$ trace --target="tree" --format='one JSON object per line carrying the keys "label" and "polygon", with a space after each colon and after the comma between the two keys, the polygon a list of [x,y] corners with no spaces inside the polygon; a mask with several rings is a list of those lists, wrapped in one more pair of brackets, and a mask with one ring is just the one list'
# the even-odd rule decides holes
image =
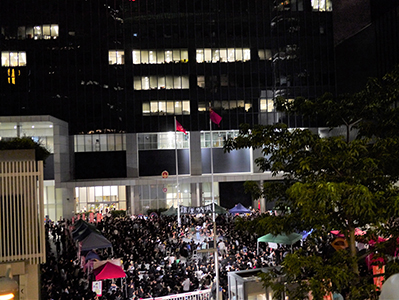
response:
{"label": "tree", "polygon": [[[399,89],[395,88],[399,81],[399,72],[396,68],[392,73],[388,74],[380,81],[372,79],[364,90],[357,94],[342,96],[336,99],[328,94],[314,101],[299,98],[292,102],[288,102],[281,98],[275,99],[278,109],[291,113],[300,113],[307,117],[325,121],[326,126],[331,128],[341,126],[345,128],[345,134],[340,136],[321,137],[310,130],[290,129],[285,125],[257,126],[251,129],[246,125],[242,125],[239,136],[226,141],[225,151],[250,147],[262,149],[263,157],[257,158],[256,162],[261,170],[284,175],[284,181],[267,183],[257,189],[255,184],[247,184],[248,189],[256,195],[262,195],[270,201],[275,201],[280,213],[279,217],[266,215],[256,220],[251,224],[245,223],[240,226],[254,229],[261,235],[270,232],[275,234],[314,229],[314,234],[306,241],[311,251],[300,249],[285,258],[281,269],[263,276],[264,282],[278,291],[286,288],[285,284],[275,279],[283,277],[285,282],[295,287],[287,291],[293,299],[302,299],[310,290],[315,298],[320,299],[329,292],[336,290],[345,292],[347,299],[376,299],[377,295],[370,272],[364,266],[364,259],[366,255],[373,253],[374,257],[381,256],[386,264],[386,275],[399,271],[399,265],[392,257],[397,248],[399,201],[399,191],[396,184],[399,178],[399,136],[397,132],[399,111],[394,105],[398,99]],[[367,229],[367,234],[361,238],[368,241],[380,236],[390,237],[389,241],[370,247],[367,252],[357,252],[355,228]],[[331,230],[339,230],[345,237],[349,244],[348,250],[338,251],[333,250],[330,245],[329,234]],[[353,139],[349,136],[356,129],[356,134]],[[277,298],[282,294],[276,292]]]}
{"label": "tree", "polygon": [[43,160],[44,164],[46,159],[50,154],[50,152],[39,142],[35,142],[32,138],[28,137],[21,137],[23,138],[18,138],[6,139],[0,140],[0,150],[7,150],[28,149],[33,149],[35,150],[35,154],[36,160]]}

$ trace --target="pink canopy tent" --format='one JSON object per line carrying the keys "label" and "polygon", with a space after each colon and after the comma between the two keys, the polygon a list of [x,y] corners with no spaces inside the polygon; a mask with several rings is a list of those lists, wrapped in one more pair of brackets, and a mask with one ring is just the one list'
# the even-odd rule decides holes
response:
{"label": "pink canopy tent", "polygon": [[121,266],[116,265],[110,262],[108,262],[104,264],[93,270],[96,280],[101,280],[117,278],[122,278],[126,277],[126,275]]}

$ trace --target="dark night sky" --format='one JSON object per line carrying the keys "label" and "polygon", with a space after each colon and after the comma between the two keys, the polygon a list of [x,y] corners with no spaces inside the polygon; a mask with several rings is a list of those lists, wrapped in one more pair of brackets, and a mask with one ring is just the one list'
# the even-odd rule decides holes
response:
{"label": "dark night sky", "polygon": [[370,0],[333,0],[333,10],[334,32],[334,36],[335,44],[339,44],[340,42],[353,35],[370,23]]}

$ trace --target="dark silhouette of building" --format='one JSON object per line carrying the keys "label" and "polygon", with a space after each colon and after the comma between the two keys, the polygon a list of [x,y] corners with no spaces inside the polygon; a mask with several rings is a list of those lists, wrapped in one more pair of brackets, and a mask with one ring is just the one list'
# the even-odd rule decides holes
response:
{"label": "dark silhouette of building", "polygon": [[[373,77],[380,78],[388,72],[392,70],[399,62],[399,35],[398,31],[399,21],[398,17],[399,11],[399,5],[397,1],[391,0],[386,1],[368,0],[361,0],[367,9],[367,16],[363,17],[362,27],[358,27],[342,38],[342,39],[336,46],[336,55],[337,93],[352,93],[357,92],[364,88],[368,78]],[[341,15],[347,18],[350,14],[343,10]]]}

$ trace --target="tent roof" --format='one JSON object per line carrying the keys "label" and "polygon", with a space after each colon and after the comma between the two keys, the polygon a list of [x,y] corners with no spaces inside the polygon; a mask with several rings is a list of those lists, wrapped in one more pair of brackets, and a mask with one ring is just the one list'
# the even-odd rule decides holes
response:
{"label": "tent roof", "polygon": [[177,208],[174,208],[173,204],[168,210],[161,212],[161,215],[170,216],[178,215],[177,214]]}
{"label": "tent roof", "polygon": [[292,233],[288,235],[284,234],[277,235],[273,235],[270,233],[268,234],[258,238],[257,241],[260,242],[264,242],[291,245],[302,239],[302,235],[297,233]]}
{"label": "tent roof", "polygon": [[121,266],[118,266],[110,262],[107,262],[101,266],[95,269],[94,268],[95,279],[98,280],[110,279],[117,278],[121,278],[126,277],[126,275]]}
{"label": "tent roof", "polygon": [[101,234],[96,227],[92,224],[88,223],[84,221],[84,223],[83,223],[72,232],[72,238],[78,241],[81,241],[93,232],[98,233],[96,234]]}
{"label": "tent roof", "polygon": [[88,235],[85,239],[81,241],[81,251],[85,251],[95,249],[107,248],[112,247],[112,245],[110,241],[100,234],[99,234],[92,232],[92,233]]}
{"label": "tent roof", "polygon": [[250,213],[251,211],[245,207],[240,203],[239,202],[236,206],[229,210],[230,213],[233,214],[237,214],[235,213],[241,214]]}
{"label": "tent roof", "polygon": [[75,237],[78,233],[82,229],[87,227],[87,222],[86,222],[81,219],[79,219],[74,225],[73,223],[74,229],[72,232],[72,237]]}
{"label": "tent roof", "polygon": [[86,261],[94,259],[100,260],[100,258],[98,254],[92,251],[88,252],[85,257]]}
{"label": "tent roof", "polygon": [[215,213],[219,214],[223,214],[227,213],[227,210],[224,208],[220,206],[215,203]]}

